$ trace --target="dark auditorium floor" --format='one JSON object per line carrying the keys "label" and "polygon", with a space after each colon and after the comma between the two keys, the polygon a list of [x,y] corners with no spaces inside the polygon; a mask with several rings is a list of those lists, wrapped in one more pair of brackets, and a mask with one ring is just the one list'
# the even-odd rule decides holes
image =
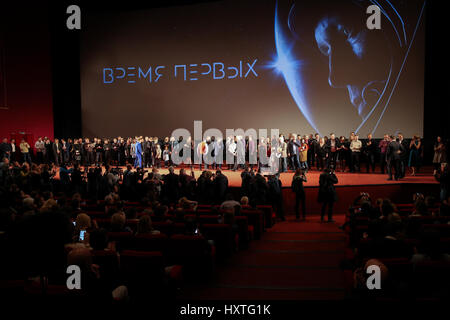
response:
{"label": "dark auditorium floor", "polygon": [[191,285],[182,289],[178,298],[190,300],[204,299],[217,300],[227,299],[246,300],[328,300],[344,298],[344,279],[343,272],[339,268],[339,264],[344,256],[345,245],[344,232],[337,227],[344,222],[345,215],[338,215],[334,217],[336,223],[319,223],[320,217],[316,215],[309,218],[304,222],[295,222],[291,216],[284,222],[279,222],[265,232],[260,240],[253,240],[250,244],[248,249],[242,250],[232,256],[225,265],[218,265],[216,271],[216,277],[205,285]]}

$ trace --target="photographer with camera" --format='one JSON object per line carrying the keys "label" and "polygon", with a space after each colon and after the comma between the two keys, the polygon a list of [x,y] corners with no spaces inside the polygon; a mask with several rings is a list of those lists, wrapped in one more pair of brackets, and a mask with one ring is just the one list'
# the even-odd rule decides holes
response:
{"label": "photographer with camera", "polygon": [[332,164],[329,168],[325,169],[323,173],[321,173],[319,180],[318,202],[322,203],[321,216],[321,222],[325,222],[324,221],[325,212],[328,205],[328,222],[336,222],[332,218],[334,202],[338,201],[337,200],[337,194],[334,185],[339,182],[334,172],[334,167]]}

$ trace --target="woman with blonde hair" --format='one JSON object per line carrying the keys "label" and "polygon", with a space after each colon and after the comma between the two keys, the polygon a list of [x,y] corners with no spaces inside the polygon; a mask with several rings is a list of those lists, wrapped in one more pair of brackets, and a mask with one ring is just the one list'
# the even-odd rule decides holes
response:
{"label": "woman with blonde hair", "polygon": [[46,200],[40,209],[40,212],[47,212],[51,211],[57,207],[58,207],[57,201],[53,199],[50,199]]}

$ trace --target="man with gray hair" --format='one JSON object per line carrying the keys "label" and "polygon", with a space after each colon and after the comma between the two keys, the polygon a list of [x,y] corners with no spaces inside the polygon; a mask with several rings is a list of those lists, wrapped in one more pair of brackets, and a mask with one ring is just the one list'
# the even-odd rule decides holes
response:
{"label": "man with gray hair", "polygon": [[22,200],[23,208],[23,215],[26,216],[34,215],[35,213],[34,199],[31,197],[27,196]]}

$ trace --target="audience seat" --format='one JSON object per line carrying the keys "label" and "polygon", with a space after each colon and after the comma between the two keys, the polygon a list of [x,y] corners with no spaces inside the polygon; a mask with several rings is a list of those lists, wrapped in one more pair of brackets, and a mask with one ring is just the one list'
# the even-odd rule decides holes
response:
{"label": "audience seat", "polygon": [[440,298],[449,297],[450,293],[450,262],[438,261],[424,261],[416,264],[414,271],[414,292],[416,297],[431,297]]}
{"label": "audience seat", "polygon": [[219,216],[217,215],[202,215],[197,217],[197,220],[199,224],[211,224],[218,223],[219,221]]}
{"label": "audience seat", "polygon": [[168,242],[168,236],[162,233],[160,234],[142,234],[134,236],[131,240],[129,248],[133,250],[142,251],[158,251],[164,254],[166,253]]}
{"label": "audience seat", "polygon": [[450,236],[450,224],[423,224],[421,227],[422,230],[429,229],[433,229],[437,230],[442,238],[449,238]]}
{"label": "audience seat", "polygon": [[137,219],[127,219],[125,225],[129,227],[134,232],[136,232],[138,223],[140,221]]}
{"label": "audience seat", "polygon": [[275,220],[274,219],[276,216],[273,210],[272,206],[268,205],[257,205],[256,207],[257,209],[262,211],[264,215],[264,224],[265,228],[271,228],[273,225]]}
{"label": "audience seat", "polygon": [[129,291],[130,297],[137,297],[141,298],[151,296],[158,296],[163,288],[164,280],[164,260],[161,252],[153,251],[145,251],[123,250],[120,255],[120,270],[122,278]]}
{"label": "audience seat", "polygon": [[168,236],[169,236],[175,233],[172,231],[174,230],[173,226],[174,227],[172,222],[168,222],[164,221],[165,222],[153,222],[152,225],[154,229],[160,231],[160,232],[165,234]]}
{"label": "audience seat", "polygon": [[113,286],[113,284],[117,281],[119,274],[119,257],[116,251],[108,250],[92,250],[91,253],[93,263],[99,265],[100,269],[100,277]]}
{"label": "audience seat", "polygon": [[109,218],[94,218],[94,219],[97,224],[99,228],[103,228],[107,229],[109,228],[111,223],[111,219]]}
{"label": "audience seat", "polygon": [[124,249],[128,248],[133,237],[133,234],[130,232],[108,232],[107,234],[109,242],[110,241],[115,241],[116,243],[116,249],[117,251],[121,251]]}
{"label": "audience seat", "polygon": [[249,226],[248,223],[248,218],[245,216],[236,216],[235,218],[235,222],[238,227],[238,231],[240,243],[241,246],[246,247],[248,246],[248,244],[253,237],[253,230],[254,232],[253,226]]}
{"label": "audience seat", "polygon": [[195,236],[179,234],[175,234],[169,238],[168,242],[167,253],[168,264],[172,265],[174,264],[183,266],[184,274],[187,279],[190,280],[200,279],[205,280],[209,277],[213,269],[213,262],[215,254],[215,248],[209,244],[204,236]]}
{"label": "audience seat", "polygon": [[241,210],[241,215],[247,216],[248,218],[248,224],[253,226],[254,228],[254,235],[255,239],[260,239],[264,230],[264,219],[262,211],[258,210]]}
{"label": "audience seat", "polygon": [[230,256],[236,248],[235,239],[232,230],[232,226],[228,224],[202,224],[201,229],[202,235],[209,240],[213,240],[217,251],[217,256],[221,258],[225,258]]}

